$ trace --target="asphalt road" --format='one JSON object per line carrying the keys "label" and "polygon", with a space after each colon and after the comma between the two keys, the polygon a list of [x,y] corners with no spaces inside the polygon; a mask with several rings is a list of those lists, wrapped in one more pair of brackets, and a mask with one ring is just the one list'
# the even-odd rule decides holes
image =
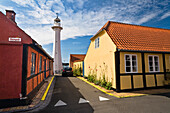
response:
{"label": "asphalt road", "polygon": [[139,97],[125,98],[119,99],[108,95],[100,91],[86,83],[79,79],[74,77],[57,77],[56,80],[52,96],[51,101],[48,106],[43,109],[42,109],[35,113],[170,113],[170,94],[154,95],[145,96]]}

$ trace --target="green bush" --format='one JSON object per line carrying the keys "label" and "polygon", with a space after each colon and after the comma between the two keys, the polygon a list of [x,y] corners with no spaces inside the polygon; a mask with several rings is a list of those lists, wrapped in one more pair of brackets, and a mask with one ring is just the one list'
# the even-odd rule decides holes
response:
{"label": "green bush", "polygon": [[80,68],[75,69],[73,71],[73,75],[76,76],[81,76],[82,74],[82,69]]}
{"label": "green bush", "polygon": [[88,79],[88,77],[84,76],[85,79]]}
{"label": "green bush", "polygon": [[105,88],[105,87],[107,83],[105,80],[102,80],[100,84],[100,86]]}
{"label": "green bush", "polygon": [[99,80],[95,80],[94,83],[95,85],[99,85],[100,83],[100,81]]}
{"label": "green bush", "polygon": [[107,83],[105,87],[106,89],[111,90],[112,84],[111,82],[107,82]]}
{"label": "green bush", "polygon": [[88,75],[87,81],[88,80],[90,82],[94,82],[95,80],[95,76],[93,75]]}

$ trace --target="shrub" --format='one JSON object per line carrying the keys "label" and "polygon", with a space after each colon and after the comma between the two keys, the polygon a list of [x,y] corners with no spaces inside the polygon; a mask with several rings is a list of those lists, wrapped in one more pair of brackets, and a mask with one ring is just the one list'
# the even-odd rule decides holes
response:
{"label": "shrub", "polygon": [[107,83],[105,80],[102,80],[100,84],[100,86],[105,88],[105,87]]}
{"label": "shrub", "polygon": [[86,79],[89,77],[84,76],[85,80]]}
{"label": "shrub", "polygon": [[87,81],[88,80],[90,82],[94,82],[95,80],[95,76],[93,75],[88,75]]}
{"label": "shrub", "polygon": [[94,84],[99,85],[100,83],[100,81],[99,80],[96,80],[95,79]]}
{"label": "shrub", "polygon": [[105,87],[106,89],[111,90],[112,84],[111,82],[107,82],[107,83]]}
{"label": "shrub", "polygon": [[81,68],[77,68],[76,70],[76,67],[73,71],[73,75],[76,76],[81,76],[82,72],[82,69]]}

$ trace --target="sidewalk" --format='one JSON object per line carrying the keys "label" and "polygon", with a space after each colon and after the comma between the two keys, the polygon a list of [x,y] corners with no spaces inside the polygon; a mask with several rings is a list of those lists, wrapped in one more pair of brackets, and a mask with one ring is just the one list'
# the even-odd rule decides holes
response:
{"label": "sidewalk", "polygon": [[101,91],[111,96],[113,96],[119,98],[135,97],[139,96],[154,95],[152,94],[156,95],[156,94],[158,95],[166,93],[170,93],[170,89],[165,88],[155,89],[141,90],[136,91],[122,92],[117,92],[112,90],[108,90],[98,85],[95,85],[95,84],[88,81],[83,77],[76,77],[91,85]]}
{"label": "sidewalk", "polygon": [[7,108],[0,109],[0,113],[5,112],[18,112],[27,111],[38,107],[38,104],[42,101],[44,100],[41,100],[48,86],[48,85],[52,79],[53,77],[54,76],[50,76],[50,77],[46,79],[44,83],[37,93],[33,99],[32,103],[29,105],[23,106],[19,106]]}

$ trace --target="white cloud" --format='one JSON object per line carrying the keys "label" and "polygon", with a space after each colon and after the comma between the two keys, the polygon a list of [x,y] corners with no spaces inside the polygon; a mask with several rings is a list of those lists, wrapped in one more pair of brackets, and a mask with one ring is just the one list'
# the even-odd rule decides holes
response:
{"label": "white cloud", "polygon": [[159,14],[149,14],[151,15],[147,15],[143,17],[136,22],[136,24],[142,24],[146,22],[147,22],[152,19]]}
{"label": "white cloud", "polygon": [[170,16],[170,12],[166,12],[162,17],[161,15],[161,20],[166,18]]}
{"label": "white cloud", "polygon": [[[45,44],[52,43],[54,38],[54,32],[51,28],[53,21],[56,16],[55,12],[60,12],[59,17],[61,20],[61,24],[63,28],[61,32],[61,39],[64,40],[70,38],[74,38],[77,36],[93,35],[109,20],[127,23],[136,24],[142,24],[147,22],[151,20],[156,17],[159,13],[160,14],[162,9],[156,6],[155,4],[162,4],[162,2],[158,2],[151,0],[134,0],[130,2],[126,0],[116,1],[111,2],[113,3],[109,3],[107,1],[105,2],[98,5],[98,3],[93,3],[93,6],[89,6],[89,10],[88,8],[84,9],[85,6],[87,6],[86,2],[92,2],[94,1],[80,0],[67,0],[67,3],[69,3],[70,7],[65,5],[62,0],[37,0],[37,2],[34,1],[36,0],[11,0],[14,2],[23,7],[28,8],[28,7],[31,9],[18,12],[20,13],[16,15],[18,25],[21,25],[24,31],[25,31],[34,39],[39,43],[41,44]],[[161,18],[163,19],[169,16],[170,16],[169,12],[164,14]],[[165,8],[169,6],[167,5],[168,1],[163,1],[167,3],[163,4]],[[25,26],[23,25],[27,25],[28,23],[29,27]],[[150,11],[149,8],[153,8]],[[106,5],[106,3],[107,2],[109,4]],[[0,4],[0,8],[2,9],[1,6]],[[42,25],[42,24],[46,24],[47,25]],[[92,4],[87,4],[90,5]]]}
{"label": "white cloud", "polygon": [[9,7],[0,5],[0,11],[2,11],[5,15],[5,10],[13,10],[13,7]]}

